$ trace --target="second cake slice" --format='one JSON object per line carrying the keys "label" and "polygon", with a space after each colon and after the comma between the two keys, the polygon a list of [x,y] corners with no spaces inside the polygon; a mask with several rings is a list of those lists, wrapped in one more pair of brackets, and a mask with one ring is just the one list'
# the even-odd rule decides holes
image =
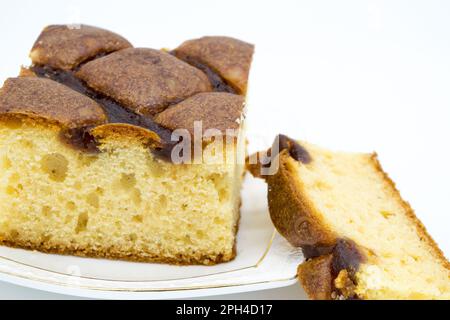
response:
{"label": "second cake slice", "polygon": [[315,299],[450,299],[450,265],[407,202],[402,199],[394,184],[382,169],[376,154],[335,152],[301,141],[296,141],[285,136],[279,136],[275,141],[271,156],[263,158],[264,165],[250,165],[253,175],[262,175],[268,184],[268,199],[271,218],[277,229],[292,245],[302,247],[307,261],[298,267],[298,277],[308,295]]}

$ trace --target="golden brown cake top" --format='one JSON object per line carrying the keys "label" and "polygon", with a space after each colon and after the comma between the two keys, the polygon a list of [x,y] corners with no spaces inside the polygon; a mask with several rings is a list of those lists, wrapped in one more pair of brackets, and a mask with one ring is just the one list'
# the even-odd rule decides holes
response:
{"label": "golden brown cake top", "polygon": [[131,47],[131,44],[124,38],[112,32],[99,28],[83,25],[51,25],[44,29],[34,44],[30,54],[33,63],[42,65],[46,65],[65,70],[71,70],[82,62],[101,54],[105,54],[126,48]]}
{"label": "golden brown cake top", "polygon": [[194,136],[194,121],[202,121],[202,126],[203,132],[208,129],[216,129],[224,133],[228,129],[239,129],[239,122],[242,112],[242,107],[244,103],[244,97],[228,93],[220,92],[212,92],[208,93],[200,93],[166,109],[155,117],[155,121],[163,126],[173,130],[180,128],[185,128]]}
{"label": "golden brown cake top", "polygon": [[[20,74],[25,80],[10,80],[6,88],[1,93],[0,113],[29,113],[62,123],[66,127],[88,130],[100,123],[127,124],[128,131],[136,127],[136,132],[151,131],[162,149],[170,149],[173,144],[171,134],[174,129],[186,129],[191,133],[195,121],[202,121],[203,130],[211,128],[221,130],[236,129],[244,109],[244,99],[253,46],[242,41],[226,37],[207,37],[186,42],[172,52],[142,48],[134,48],[127,40],[109,31],[85,25],[76,28],[72,26],[54,25],[44,29],[35,44],[30,55],[33,63],[28,70],[23,69]],[[42,86],[36,96],[34,86],[22,85],[22,81],[28,81]],[[79,105],[83,99],[92,110],[88,112]],[[71,92],[71,98],[62,98],[61,90]],[[16,90],[21,90],[21,98],[11,87],[17,86]],[[76,103],[70,101],[80,96],[84,98]]]}
{"label": "golden brown cake top", "polygon": [[220,37],[205,37],[187,41],[172,52],[179,58],[195,65],[204,65],[210,68],[228,82],[239,94],[246,94],[250,66],[254,50],[254,46],[248,43],[229,37]]}
{"label": "golden brown cake top", "polygon": [[169,105],[185,99],[197,93],[211,91],[212,87],[206,75],[201,71],[163,51],[143,48],[129,48],[111,54],[105,57],[91,61],[81,67],[75,75],[96,91],[100,92],[140,114],[153,115],[163,110]]}
{"label": "golden brown cake top", "polygon": [[5,81],[3,88],[0,91],[0,113],[10,113],[36,115],[51,120],[55,120],[67,127],[78,127],[96,125],[102,124],[106,122],[106,115],[101,106],[91,99],[63,85],[51,80],[37,77],[22,77],[20,78],[11,78]]}

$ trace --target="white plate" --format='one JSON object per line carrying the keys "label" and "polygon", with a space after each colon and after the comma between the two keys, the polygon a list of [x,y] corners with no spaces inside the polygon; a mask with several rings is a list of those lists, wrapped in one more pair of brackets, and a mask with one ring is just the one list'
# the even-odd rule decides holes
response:
{"label": "white plate", "polygon": [[241,211],[241,222],[237,242],[237,256],[234,261],[214,266],[177,266],[161,264],[127,262],[56,255],[5,247],[0,247],[0,280],[37,289],[53,292],[92,298],[147,299],[183,298],[242,292],[288,286],[296,281],[296,268],[304,259],[300,251],[290,246],[274,229],[267,212],[266,187],[263,182],[247,176],[244,183],[243,194],[243,205]]}

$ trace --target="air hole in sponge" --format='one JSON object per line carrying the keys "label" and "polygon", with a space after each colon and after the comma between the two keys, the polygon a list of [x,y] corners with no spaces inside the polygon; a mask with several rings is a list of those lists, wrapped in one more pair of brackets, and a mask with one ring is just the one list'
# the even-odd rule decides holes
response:
{"label": "air hole in sponge", "polygon": [[82,153],[83,154],[80,154],[79,159],[80,161],[78,162],[82,165],[80,166],[88,167],[95,162],[99,158],[95,155],[87,155]]}
{"label": "air hole in sponge", "polygon": [[159,204],[161,209],[165,209],[167,206],[167,197],[164,195],[160,195],[159,198]]}
{"label": "air hole in sponge", "polygon": [[227,188],[227,182],[228,180],[226,175],[216,174],[212,174],[209,178],[213,183],[220,201],[225,203],[228,199],[229,195]]}
{"label": "air hole in sponge", "polygon": [[221,218],[217,217],[215,217],[213,221],[214,221],[214,224],[219,225],[225,224],[225,220]]}
{"label": "air hole in sponge", "polygon": [[88,219],[88,213],[86,212],[84,212],[79,214],[77,224],[75,230],[76,233],[79,233],[84,231],[87,229]]}
{"label": "air hole in sponge", "polygon": [[141,202],[141,193],[139,189],[135,188],[134,188],[131,194],[131,198],[133,202],[136,206],[140,204]]}
{"label": "air hole in sponge", "polygon": [[185,235],[185,237],[181,240],[183,241],[185,245],[192,245],[193,243],[193,242],[190,236],[189,235]]}
{"label": "air hole in sponge", "polygon": [[122,174],[120,181],[121,186],[125,189],[129,189],[133,188],[136,184],[136,179],[134,174]]}
{"label": "air hole in sponge", "polygon": [[330,186],[325,182],[321,180],[317,180],[314,185],[318,190],[325,190],[330,189]]}
{"label": "air hole in sponge", "polygon": [[12,163],[8,156],[4,155],[2,158],[1,164],[2,162],[2,167],[5,169],[10,169],[12,167]]}
{"label": "air hole in sponge", "polygon": [[196,233],[196,235],[201,241],[201,239],[205,239],[206,236],[204,232],[200,230],[199,229]]}
{"label": "air hole in sponge", "polygon": [[381,209],[380,213],[385,219],[389,219],[390,217],[394,215],[394,214],[388,211],[382,210]]}
{"label": "air hole in sponge", "polygon": [[64,220],[65,225],[66,224],[68,224],[73,220],[73,216],[71,215],[67,215]]}
{"label": "air hole in sponge", "polygon": [[227,189],[223,188],[219,189],[218,192],[219,200],[222,202],[226,202],[228,200],[229,194]]}
{"label": "air hole in sponge", "polygon": [[135,233],[131,233],[130,235],[129,233],[129,237],[130,241],[134,241],[133,242],[137,240],[137,235]]}
{"label": "air hole in sponge", "polygon": [[64,156],[58,153],[54,153],[52,154],[48,154],[44,156],[41,160],[41,168],[44,172],[48,174],[51,179],[55,181],[60,182],[64,181],[67,175],[69,162]]}
{"label": "air hole in sponge", "polygon": [[26,140],[21,140],[21,144],[24,148],[31,149],[34,147],[34,143],[32,141],[28,140],[24,139]]}
{"label": "air hole in sponge", "polygon": [[86,196],[86,202],[91,206],[95,208],[99,208],[99,197],[97,193],[96,192],[92,192]]}
{"label": "air hole in sponge", "polygon": [[76,208],[76,204],[72,201],[69,201],[68,203],[67,201],[66,208],[71,211],[75,211],[77,207]]}
{"label": "air hole in sponge", "polygon": [[136,215],[132,217],[132,221],[135,222],[142,223],[143,221],[143,216],[141,215]]}
{"label": "air hole in sponge", "polygon": [[20,177],[19,173],[15,172],[13,172],[10,176],[8,180],[11,185],[18,183],[20,181]]}
{"label": "air hole in sponge", "polygon": [[8,187],[7,185],[5,192],[6,190],[6,194],[16,197],[20,194],[19,193],[14,187],[9,185]]}
{"label": "air hole in sponge", "polygon": [[43,216],[48,217],[50,217],[52,214],[52,208],[48,206],[43,206],[41,210]]}

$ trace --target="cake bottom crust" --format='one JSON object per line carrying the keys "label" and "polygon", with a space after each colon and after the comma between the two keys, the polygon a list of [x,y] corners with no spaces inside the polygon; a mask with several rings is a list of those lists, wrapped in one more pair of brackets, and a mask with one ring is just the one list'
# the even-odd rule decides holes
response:
{"label": "cake bottom crust", "polygon": [[[0,239],[0,245],[15,248],[37,251],[50,254],[71,255],[82,257],[128,261],[132,262],[161,263],[176,265],[214,265],[234,260],[237,252],[237,236],[240,226],[242,201],[240,198],[239,203],[239,211],[238,220],[236,221],[234,243],[232,251],[228,253],[208,254],[210,255],[200,254],[196,256],[179,254],[176,258],[170,258],[156,255],[129,252],[129,250],[124,251],[114,248],[103,249],[103,250],[88,248],[80,248],[63,246],[47,245],[43,243],[38,245],[30,241],[20,240],[11,241],[13,240]],[[243,176],[246,176],[244,171]]]}
{"label": "cake bottom crust", "polygon": [[45,253],[65,255],[73,255],[82,257],[97,258],[116,260],[122,260],[134,262],[159,263],[163,263],[177,265],[213,265],[233,260],[236,255],[236,242],[232,251],[226,254],[223,253],[207,255],[203,254],[191,256],[180,254],[175,258],[170,258],[162,256],[152,255],[148,253],[141,253],[128,251],[124,251],[114,248],[103,249],[81,248],[62,246],[49,246],[44,244],[38,245],[28,241],[16,241],[5,240],[0,241],[0,245],[16,248],[39,251]]}

